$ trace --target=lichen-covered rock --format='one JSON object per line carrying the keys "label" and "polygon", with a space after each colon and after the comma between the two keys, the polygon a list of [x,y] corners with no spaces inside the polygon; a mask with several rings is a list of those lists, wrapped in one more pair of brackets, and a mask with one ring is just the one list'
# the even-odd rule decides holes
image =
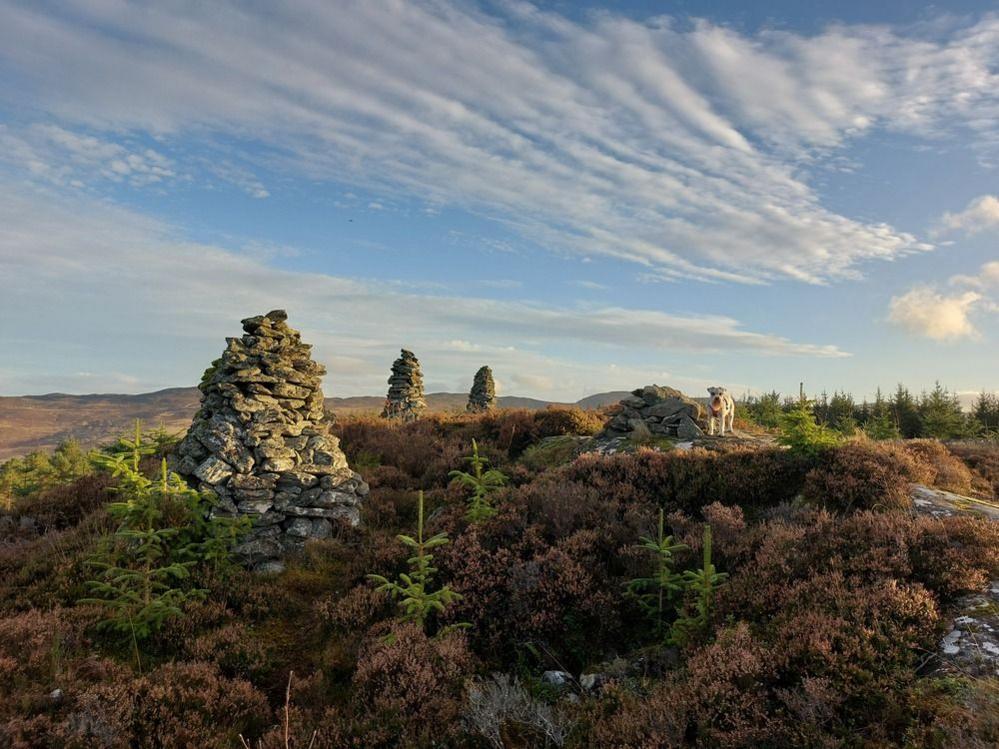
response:
{"label": "lichen-covered rock", "polygon": [[487,366],[483,366],[476,372],[469,395],[466,411],[470,413],[482,413],[495,408],[496,403],[495,384],[491,368]]}
{"label": "lichen-covered rock", "polygon": [[611,417],[597,438],[604,440],[625,437],[633,437],[637,439],[646,439],[650,436],[663,436],[689,440],[701,436],[706,425],[706,413],[703,406],[676,389],[654,385],[650,385],[634,390],[630,396],[621,401],[615,415]]}
{"label": "lichen-covered rock", "polygon": [[420,417],[427,407],[424,398],[423,379],[419,361],[411,351],[402,348],[400,356],[392,365],[391,374],[388,380],[389,388],[382,414],[384,418],[412,421]]}
{"label": "lichen-covered rock", "polygon": [[222,515],[246,515],[254,521],[250,532],[235,550],[243,563],[262,572],[279,569],[281,557],[300,548],[308,538],[328,538],[336,521],[356,525],[359,521],[359,504],[369,489],[361,477],[350,469],[336,437],[329,433],[320,381],[326,370],[311,359],[311,346],[302,342],[299,333],[286,324],[287,315],[282,309],[242,321],[244,336],[227,339],[226,349],[206,372],[199,386],[203,394],[201,407],[178,449],[174,468],[194,486],[214,492],[220,499],[212,512]]}

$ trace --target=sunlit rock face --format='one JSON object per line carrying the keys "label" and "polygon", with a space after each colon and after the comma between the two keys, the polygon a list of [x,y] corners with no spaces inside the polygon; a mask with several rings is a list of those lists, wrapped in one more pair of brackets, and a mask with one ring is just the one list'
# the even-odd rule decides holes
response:
{"label": "sunlit rock face", "polygon": [[262,571],[279,569],[284,555],[301,548],[307,539],[330,537],[336,523],[358,524],[359,505],[369,489],[360,476],[349,468],[337,438],[330,433],[320,381],[326,369],[311,359],[311,345],[302,342],[299,332],[289,327],[283,309],[242,320],[244,336],[229,339],[221,357],[207,370],[199,387],[203,393],[201,408],[177,451],[177,471],[200,489],[214,492],[219,498],[213,513],[230,516],[246,515],[252,519],[252,529],[236,549],[237,556],[249,567]]}

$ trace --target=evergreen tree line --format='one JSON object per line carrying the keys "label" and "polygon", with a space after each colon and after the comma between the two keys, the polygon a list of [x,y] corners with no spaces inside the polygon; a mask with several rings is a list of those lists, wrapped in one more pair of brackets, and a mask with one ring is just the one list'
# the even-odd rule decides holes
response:
{"label": "evergreen tree line", "polygon": [[[857,402],[850,393],[836,391],[831,396],[823,392],[811,402],[816,423],[847,435],[862,431],[874,439],[921,438],[953,439],[978,437],[999,438],[999,397],[994,393],[982,392],[976,399],[970,412],[963,411],[957,394],[949,391],[938,382],[931,391],[915,395],[901,383],[891,395],[886,397],[879,388],[873,401]],[[778,428],[782,416],[798,408],[799,398],[782,395],[774,391],[758,396],[746,396],[740,402],[742,414],[759,425],[769,428]]]}

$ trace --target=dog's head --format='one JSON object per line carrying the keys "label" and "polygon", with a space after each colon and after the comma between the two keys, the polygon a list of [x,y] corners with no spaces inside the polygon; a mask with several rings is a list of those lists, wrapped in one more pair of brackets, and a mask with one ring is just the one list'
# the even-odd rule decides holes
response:
{"label": "dog's head", "polygon": [[727,388],[719,386],[707,387],[707,389],[711,397],[709,400],[709,407],[713,415],[717,415],[722,412],[727,394]]}

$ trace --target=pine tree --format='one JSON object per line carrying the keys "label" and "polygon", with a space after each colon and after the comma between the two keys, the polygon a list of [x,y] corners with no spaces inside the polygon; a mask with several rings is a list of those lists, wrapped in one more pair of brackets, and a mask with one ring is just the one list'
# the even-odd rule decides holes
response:
{"label": "pine tree", "polygon": [[891,405],[895,424],[901,436],[908,439],[920,436],[921,423],[916,401],[908,390],[900,382],[892,398]]}
{"label": "pine tree", "polygon": [[778,443],[789,447],[794,451],[810,455],[814,455],[837,445],[841,439],[837,434],[826,427],[817,424],[813,415],[812,404],[807,400],[802,400],[796,408],[781,416],[780,429],[777,439]]}
{"label": "pine tree", "polygon": [[937,381],[933,390],[922,396],[919,406],[919,414],[921,425],[921,436],[942,439],[950,439],[963,436],[967,433],[967,420],[961,408],[958,397],[949,393]]}
{"label": "pine tree", "polygon": [[856,405],[852,396],[847,393],[836,391],[829,403],[828,412],[828,425],[843,434],[849,436],[855,432],[857,427],[856,413]]}
{"label": "pine tree", "polygon": [[972,418],[977,425],[979,433],[989,435],[999,431],[999,398],[983,390],[978,396],[972,408]]}
{"label": "pine tree", "polygon": [[397,536],[398,540],[416,553],[407,560],[410,567],[409,573],[400,573],[397,582],[377,574],[366,575],[369,579],[379,584],[376,590],[387,593],[396,600],[403,613],[403,619],[424,627],[429,616],[435,612],[440,614],[453,602],[462,598],[447,585],[431,591],[434,576],[438,570],[434,567],[432,550],[451,542],[446,533],[438,533],[428,539],[424,539],[424,496],[421,490],[418,496],[418,517],[416,538],[401,534]]}
{"label": "pine tree", "polygon": [[870,439],[877,440],[899,439],[900,434],[889,405],[885,400],[879,387],[874,402],[870,410],[870,413],[864,425],[864,432]]}
{"label": "pine tree", "polygon": [[688,613],[674,621],[671,633],[671,641],[675,644],[682,646],[706,631],[710,623],[710,614],[715,592],[727,577],[728,573],[718,573],[712,561],[712,534],[710,525],[705,523],[703,537],[703,556],[701,569],[693,571],[684,571],[683,576],[686,589],[694,594],[694,604],[693,613]]}
{"label": "pine tree", "polygon": [[491,504],[490,495],[505,485],[507,478],[503,473],[496,469],[482,470],[489,464],[489,460],[479,455],[477,444],[473,438],[472,443],[473,450],[471,456],[463,459],[472,466],[472,473],[455,470],[449,473],[450,477],[459,481],[473,491],[468,501],[469,506],[466,512],[466,519],[472,523],[483,521],[495,515],[497,511]]}
{"label": "pine tree", "polygon": [[110,515],[120,525],[98,557],[91,560],[90,565],[102,571],[98,578],[87,583],[95,596],[81,601],[101,605],[110,611],[110,616],[101,623],[104,628],[131,635],[138,656],[138,642],[147,638],[162,626],[165,619],[182,614],[182,605],[189,600],[204,597],[206,591],[184,587],[195,561],[178,561],[178,553],[185,551],[175,543],[181,529],[164,522],[166,512],[177,495],[192,491],[176,474],[170,475],[163,460],[159,481],[152,481],[138,471],[139,453],[137,449],[130,461],[119,456],[108,456],[99,461],[119,479],[119,491],[124,499],[109,506]]}
{"label": "pine tree", "polygon": [[782,413],[780,393],[773,391],[772,392],[764,394],[752,402],[749,407],[750,416],[754,422],[766,428],[776,428],[779,424]]}
{"label": "pine tree", "polygon": [[655,556],[655,570],[651,576],[633,579],[626,583],[626,595],[635,600],[653,623],[658,636],[662,636],[665,631],[666,603],[672,603],[684,590],[684,576],[674,569],[674,556],[676,552],[687,549],[687,545],[675,543],[673,537],[664,534],[664,511],[659,509],[658,530],[655,538],[641,537],[641,547],[652,552]]}
{"label": "pine tree", "polygon": [[212,518],[210,512],[216,497],[191,489],[181,477],[168,471],[165,458],[161,462],[159,476],[154,481],[140,471],[141,458],[150,452],[151,446],[143,442],[141,428],[137,422],[133,440],[120,439],[109,451],[93,455],[94,462],[117,478],[120,500],[108,505],[109,514],[118,524],[116,531],[104,541],[89,565],[100,571],[97,578],[88,582],[93,596],[81,600],[102,606],[110,612],[100,627],[130,636],[138,659],[139,642],[148,638],[169,618],[180,615],[185,602],[204,597],[206,591],[190,587],[191,568],[206,562],[217,566],[227,560],[231,549],[247,526],[246,519]]}

